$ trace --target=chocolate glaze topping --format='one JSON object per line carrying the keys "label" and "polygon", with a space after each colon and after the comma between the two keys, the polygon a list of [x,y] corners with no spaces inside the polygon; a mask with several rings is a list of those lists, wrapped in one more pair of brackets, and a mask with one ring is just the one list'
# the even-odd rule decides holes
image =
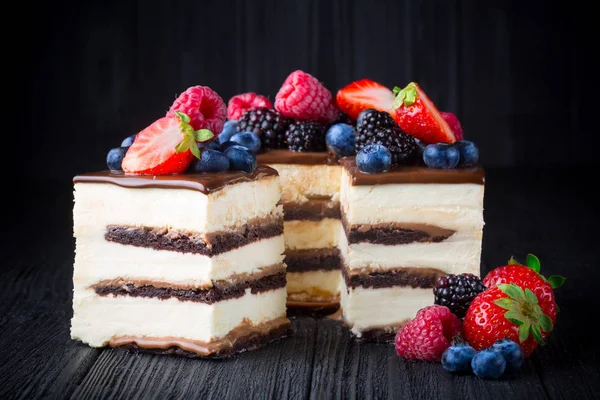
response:
{"label": "chocolate glaze topping", "polygon": [[340,164],[348,173],[351,177],[351,186],[366,185],[397,184],[409,184],[413,183],[422,184],[432,183],[443,184],[464,184],[468,183],[477,184],[485,184],[485,174],[483,168],[479,167],[451,169],[436,169],[418,166],[399,167],[383,173],[379,173],[369,174],[360,172],[356,166],[354,157],[347,157],[340,160]]}
{"label": "chocolate glaze topping", "polygon": [[257,155],[257,162],[261,164],[296,164],[315,165],[319,164],[334,165],[338,165],[339,161],[333,153],[325,152],[296,152],[288,150],[268,150]]}
{"label": "chocolate glaze topping", "polygon": [[206,194],[217,191],[229,185],[257,180],[270,176],[277,176],[277,171],[267,166],[258,166],[254,172],[248,174],[244,172],[238,171],[215,173],[193,173],[166,175],[138,175],[116,174],[106,171],[95,172],[74,176],[73,183],[107,183],[129,188],[155,188],[196,190]]}

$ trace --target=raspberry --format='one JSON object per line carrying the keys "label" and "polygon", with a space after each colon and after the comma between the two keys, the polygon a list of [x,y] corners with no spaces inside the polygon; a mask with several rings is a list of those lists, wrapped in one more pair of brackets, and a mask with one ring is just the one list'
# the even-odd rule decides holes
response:
{"label": "raspberry", "polygon": [[463,130],[459,120],[458,119],[455,114],[448,112],[439,112],[446,121],[450,127],[457,141],[462,140],[463,140],[464,136],[463,134]]}
{"label": "raspberry", "polygon": [[275,107],[280,113],[284,115],[300,121],[308,120],[312,120],[324,123],[329,123],[334,121],[339,116],[339,112],[333,103],[333,97],[330,91],[325,88],[316,78],[305,72],[299,70],[290,74],[285,81],[276,96],[275,103]]}
{"label": "raspberry", "polygon": [[273,108],[272,103],[264,96],[251,92],[245,93],[234,96],[229,100],[227,109],[228,119],[231,120],[237,120],[247,111],[260,108]]}
{"label": "raspberry", "polygon": [[407,359],[412,359],[436,362],[440,361],[443,353],[450,345],[454,337],[461,332],[462,326],[461,322],[448,308],[443,306],[433,305],[421,309],[414,318],[400,329],[395,338],[395,344],[396,350],[399,356]]}
{"label": "raspberry", "polygon": [[214,91],[208,87],[202,86],[195,86],[189,88],[178,97],[174,102],[167,113],[167,117],[175,116],[175,111],[180,111],[188,115],[191,119],[190,124],[195,130],[202,129],[210,129],[216,136],[221,132],[227,115],[227,110],[224,102],[220,96]]}

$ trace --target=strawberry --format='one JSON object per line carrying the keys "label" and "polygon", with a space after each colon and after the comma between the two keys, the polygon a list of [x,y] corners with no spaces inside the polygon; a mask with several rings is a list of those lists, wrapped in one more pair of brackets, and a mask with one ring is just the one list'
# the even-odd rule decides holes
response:
{"label": "strawberry", "polygon": [[513,283],[524,289],[526,288],[532,291],[538,298],[543,311],[551,318],[554,324],[556,320],[557,306],[555,302],[554,290],[564,284],[565,278],[557,275],[551,276],[547,279],[540,274],[540,260],[534,255],[530,253],[527,257],[527,266],[522,265],[512,258],[508,263],[508,265],[496,268],[488,273],[482,283],[489,288],[494,287],[500,284]]}
{"label": "strawberry", "polygon": [[138,175],[161,175],[181,173],[186,170],[194,157],[200,158],[200,153],[196,142],[206,141],[213,137],[213,133],[205,128],[195,131],[190,124],[190,119],[188,115],[179,111],[175,111],[174,116],[161,118],[137,134],[122,163],[122,167],[125,172]]}
{"label": "strawberry", "polygon": [[463,322],[463,333],[465,338],[471,346],[477,350],[482,350],[491,346],[498,340],[507,338],[520,345],[526,357],[530,355],[539,344],[543,343],[545,337],[549,335],[553,327],[552,319],[543,310],[536,295],[528,288],[524,289],[512,283],[498,285],[479,294],[470,305]]}
{"label": "strawberry", "polygon": [[396,86],[393,91],[396,96],[393,106],[395,113],[395,120],[402,130],[427,144],[440,143],[452,143],[456,142],[456,138],[451,128],[435,106],[418,84],[411,82],[403,90]]}
{"label": "strawberry", "polygon": [[368,79],[364,79],[354,82],[339,90],[336,97],[337,106],[340,110],[348,115],[352,120],[356,121],[361,111],[371,108],[380,111],[388,112],[393,118],[395,114],[393,107],[395,97],[390,89],[378,83]]}

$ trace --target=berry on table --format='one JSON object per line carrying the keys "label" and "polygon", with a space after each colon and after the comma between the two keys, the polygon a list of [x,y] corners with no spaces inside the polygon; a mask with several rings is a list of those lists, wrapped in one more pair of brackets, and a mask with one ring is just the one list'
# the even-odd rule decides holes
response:
{"label": "berry on table", "polygon": [[107,166],[111,172],[123,172],[122,165],[123,160],[127,152],[128,147],[117,147],[119,148],[114,148],[109,151],[106,158]]}
{"label": "berry on table", "polygon": [[251,133],[247,132],[240,132],[235,134],[231,137],[231,141],[248,149],[252,154],[256,154],[260,152],[261,146],[261,142],[259,138],[255,135]]}
{"label": "berry on table", "polygon": [[273,106],[269,99],[264,96],[251,92],[245,93],[234,96],[229,100],[227,108],[227,118],[230,120],[238,120],[246,111],[259,108],[272,108]]}
{"label": "berry on table", "polygon": [[336,120],[339,116],[339,111],[334,104],[332,93],[321,84],[316,78],[309,74],[300,70],[291,73],[286,79],[276,95],[275,104],[275,109],[285,116],[302,121],[311,120],[323,123],[330,123]]}
{"label": "berry on table", "polygon": [[524,362],[524,354],[520,346],[516,343],[509,339],[505,338],[496,342],[491,348],[501,353],[506,361],[506,371],[510,371],[513,372],[519,370],[522,366]]}
{"label": "berry on table", "polygon": [[440,112],[441,115],[446,121],[450,127],[457,141],[463,140],[464,137],[462,127],[456,115],[450,112]]}
{"label": "berry on table", "polygon": [[230,162],[227,156],[221,152],[216,150],[208,149],[202,152],[200,159],[196,159],[192,164],[190,168],[196,172],[205,172],[212,173],[223,172],[229,170]]}
{"label": "berry on table", "polygon": [[468,273],[464,273],[459,275],[449,274],[438,278],[435,284],[433,291],[436,304],[448,307],[457,317],[462,318],[464,317],[473,299],[480,293],[486,290],[481,279],[473,274]]}
{"label": "berry on table", "polygon": [[122,147],[128,147],[132,145],[135,139],[136,135],[135,134],[130,136],[129,136],[122,141],[121,146]]}
{"label": "berry on table", "polygon": [[338,123],[329,128],[326,133],[326,142],[329,147],[332,148],[335,153],[340,156],[350,156],[355,154],[355,140],[356,136],[354,128],[350,125],[343,123]]}
{"label": "berry on table", "polygon": [[176,99],[165,116],[170,117],[174,117],[176,111],[182,112],[189,116],[190,120],[190,125],[196,130],[203,129],[207,129],[214,133],[221,132],[227,116],[227,112],[225,104],[221,97],[209,87],[201,86],[194,86],[189,88]]}
{"label": "berry on table", "polygon": [[428,167],[440,169],[451,169],[456,167],[460,160],[460,154],[457,148],[452,145],[441,143],[428,145],[423,152],[423,160]]}
{"label": "berry on table", "polygon": [[217,138],[219,143],[223,143],[230,140],[233,135],[238,132],[238,121],[234,120],[229,120],[224,123],[224,125],[222,131],[218,134]]}
{"label": "berry on table", "polygon": [[326,147],[325,133],[326,127],[318,122],[310,121],[294,121],[289,127],[286,133],[286,140],[289,150],[299,152],[311,152],[324,151]]}
{"label": "berry on table", "polygon": [[503,374],[506,368],[506,362],[501,352],[493,349],[486,349],[477,353],[473,358],[471,363],[471,367],[475,375],[480,378],[487,379],[497,379]]}
{"label": "berry on table", "polygon": [[362,150],[360,150],[357,154],[355,162],[359,170],[364,173],[379,173],[387,171],[390,167],[392,162],[392,156],[388,149],[384,146],[379,144],[373,144],[365,146]]}
{"label": "berry on table", "polygon": [[254,171],[256,167],[256,157],[246,148],[236,144],[229,147],[225,150],[225,154],[230,162],[230,169],[235,170],[243,171],[247,173],[250,173]]}
{"label": "berry on table", "polygon": [[414,318],[401,328],[396,335],[395,340],[395,345],[398,356],[408,359],[412,359],[436,362],[440,361],[444,352],[450,345],[453,338],[461,332],[461,321],[446,307],[435,305],[422,308]]}
{"label": "berry on table", "polygon": [[441,359],[442,367],[449,372],[468,372],[471,368],[471,362],[476,353],[475,349],[466,343],[454,343],[444,351]]}
{"label": "berry on table", "polygon": [[351,83],[338,91],[336,98],[337,105],[341,110],[349,115],[351,119],[358,120],[360,113],[367,109],[372,109],[389,113],[393,117],[395,113],[393,106],[395,99],[394,93],[387,87],[369,79],[363,79]]}
{"label": "berry on table", "polygon": [[479,150],[473,142],[465,140],[461,140],[457,142],[453,145],[457,148],[460,154],[460,160],[457,167],[471,167],[476,165],[478,161],[479,157]]}
{"label": "berry on table", "polygon": [[278,149],[287,147],[286,140],[286,132],[292,120],[282,115],[276,110],[265,108],[258,108],[260,109],[250,110],[243,114],[238,121],[237,127],[237,131],[246,132],[250,132],[256,135],[260,138],[262,144],[262,148]]}

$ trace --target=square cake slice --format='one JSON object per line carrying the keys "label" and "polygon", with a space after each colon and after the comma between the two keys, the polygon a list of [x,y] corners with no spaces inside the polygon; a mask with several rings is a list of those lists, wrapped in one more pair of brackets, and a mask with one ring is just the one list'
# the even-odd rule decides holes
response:
{"label": "square cake slice", "polygon": [[448,273],[468,273],[479,274],[483,227],[484,171],[480,168],[441,170],[419,167],[405,167],[382,173],[370,174],[361,173],[356,166],[353,158],[342,159],[341,210],[343,228],[340,238],[340,247],[343,263],[341,289],[341,306],[344,321],[356,336],[375,339],[392,337],[399,327],[414,317],[418,310],[434,303],[433,287],[437,278]]}
{"label": "square cake slice", "polygon": [[341,225],[339,203],[339,194],[341,167],[327,152],[296,152],[285,150],[270,150],[258,155],[257,159],[262,164],[266,164],[276,169],[281,177],[282,193],[282,202],[284,211],[285,259],[287,270],[288,307],[304,307],[327,310],[338,306],[341,261],[339,253],[338,242]]}
{"label": "square cake slice", "polygon": [[279,178],[275,169],[260,166],[251,174],[240,172],[151,176],[118,175],[105,172],[80,175],[74,178],[74,235],[77,241],[73,280],[74,288],[71,337],[95,347],[106,346],[149,349],[163,353],[176,353],[191,356],[222,356],[253,348],[288,334],[291,326],[286,316],[286,283],[284,257],[283,216]]}

